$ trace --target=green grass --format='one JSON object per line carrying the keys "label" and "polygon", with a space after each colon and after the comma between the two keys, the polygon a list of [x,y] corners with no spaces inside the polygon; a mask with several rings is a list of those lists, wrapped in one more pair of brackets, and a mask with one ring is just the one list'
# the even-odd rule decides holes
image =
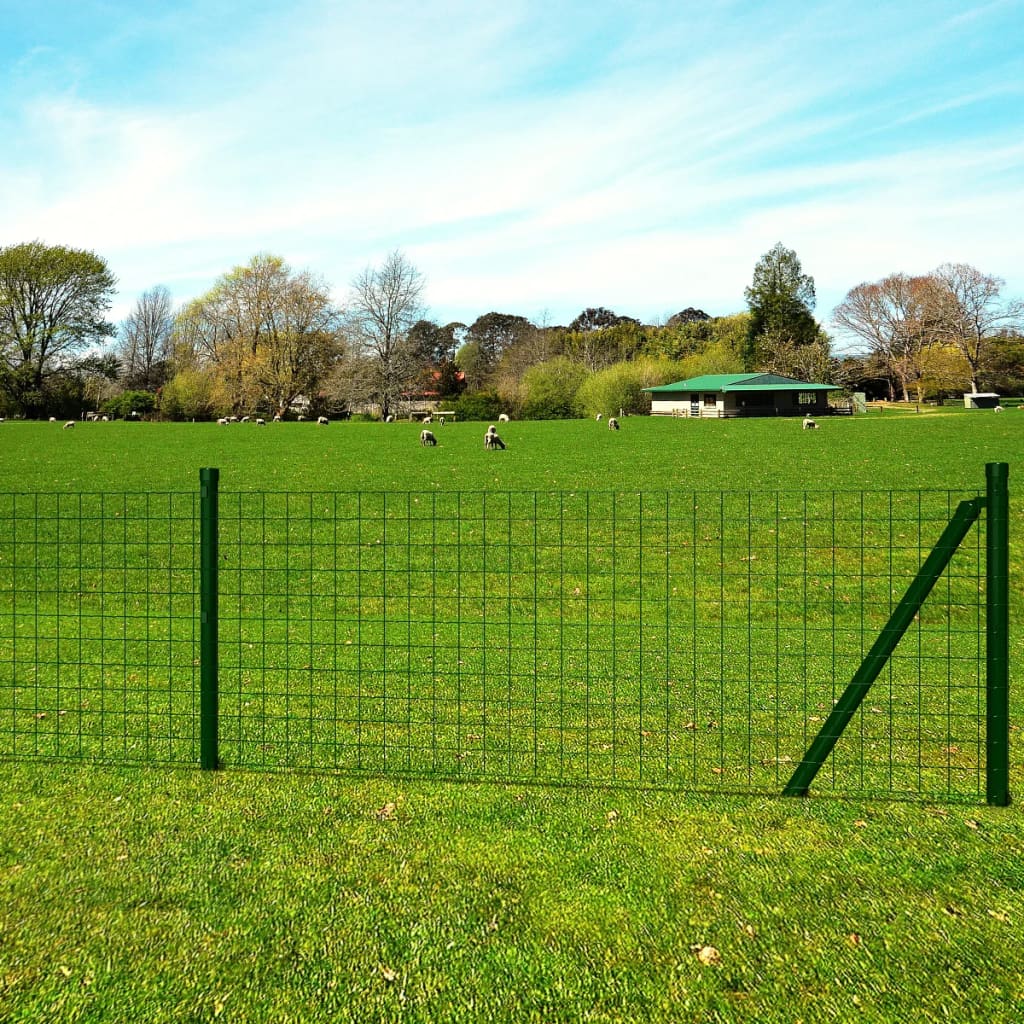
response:
{"label": "green grass", "polygon": [[[0,1021],[583,1020],[1017,1020],[1024,1016],[1024,953],[1015,937],[1024,915],[1024,827],[1018,810],[882,801],[712,796],[589,787],[551,787],[232,770],[212,778],[181,769],[0,762]],[[1024,431],[1014,414],[886,414],[824,421],[818,432],[801,432],[796,421],[696,422],[629,419],[617,435],[589,422],[506,426],[507,452],[483,452],[480,424],[445,425],[438,449],[420,449],[415,424],[247,427],[87,423],[64,433],[50,424],[0,424],[0,476],[10,488],[48,491],[195,490],[200,465],[220,466],[224,490],[593,491],[832,489],[932,487],[978,490],[986,461],[1009,461],[1013,489]],[[1013,564],[1020,565],[1020,513],[1013,511]],[[1017,749],[1012,750],[1012,786],[1019,792],[1024,775]],[[711,945],[721,960],[704,966],[696,953]],[[1014,621],[1019,621],[1020,581],[1013,588]]]}

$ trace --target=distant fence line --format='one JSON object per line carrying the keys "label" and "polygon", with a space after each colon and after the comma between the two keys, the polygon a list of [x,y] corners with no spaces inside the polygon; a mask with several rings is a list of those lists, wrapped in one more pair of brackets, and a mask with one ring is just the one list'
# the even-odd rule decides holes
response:
{"label": "distant fence line", "polygon": [[217,470],[203,470],[198,494],[0,493],[0,756],[193,765],[318,769],[470,779],[663,786],[695,790],[901,794],[1008,802],[1008,675],[1006,466],[992,464],[984,491],[730,492],[220,492]]}

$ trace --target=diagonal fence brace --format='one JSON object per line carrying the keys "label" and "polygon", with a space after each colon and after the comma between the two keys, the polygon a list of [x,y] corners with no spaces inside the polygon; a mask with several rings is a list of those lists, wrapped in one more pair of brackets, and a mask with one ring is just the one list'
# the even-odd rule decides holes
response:
{"label": "diagonal fence brace", "polygon": [[784,796],[806,796],[812,782],[881,671],[965,537],[987,503],[985,498],[978,497],[960,503],[939,539],[921,567],[870,650],[791,777],[783,792]]}

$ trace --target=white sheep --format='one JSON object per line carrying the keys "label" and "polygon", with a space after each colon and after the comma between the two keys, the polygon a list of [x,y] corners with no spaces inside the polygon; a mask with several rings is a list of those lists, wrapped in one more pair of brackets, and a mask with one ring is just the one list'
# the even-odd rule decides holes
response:
{"label": "white sheep", "polygon": [[995,412],[999,413],[1003,411],[1003,407],[1001,405],[997,405],[993,408]]}
{"label": "white sheep", "polygon": [[216,420],[217,425],[227,425],[229,421],[226,417],[221,417]]}
{"label": "white sheep", "polygon": [[282,418],[280,414],[275,414],[273,418],[273,422],[278,423],[282,421]]}
{"label": "white sheep", "polygon": [[255,425],[262,426],[266,425],[266,422],[264,418],[257,417],[255,421]]}
{"label": "white sheep", "polygon": [[250,417],[248,416],[243,416],[239,422],[246,423],[250,422]]}
{"label": "white sheep", "polygon": [[609,417],[608,421],[608,429],[618,431],[620,427],[618,419],[614,417]]}
{"label": "white sheep", "polygon": [[489,435],[497,434],[496,425],[492,424],[488,426],[486,433]]}
{"label": "white sheep", "polygon": [[432,425],[432,417],[428,414],[421,421],[423,425]]}
{"label": "white sheep", "polygon": [[317,419],[317,424],[325,426],[329,425],[329,419],[325,416],[320,415]]}
{"label": "white sheep", "polygon": [[436,446],[437,440],[433,432],[427,429],[423,429],[420,434],[420,443],[424,446]]}
{"label": "white sheep", "polygon": [[296,418],[297,422],[301,422],[305,421],[306,417],[305,416],[300,414]]}
{"label": "white sheep", "polygon": [[63,428],[65,430],[75,428],[75,421],[68,421],[64,423]]}
{"label": "white sheep", "polygon": [[495,429],[492,427],[485,433],[484,442],[485,449],[499,449],[503,450],[507,447],[504,442],[497,433]]}
{"label": "white sheep", "polygon": [[53,423],[57,422],[56,417],[52,416],[49,417],[49,423]]}
{"label": "white sheep", "polygon": [[445,419],[442,415],[440,418],[439,416],[439,425],[444,427],[445,423]]}
{"label": "white sheep", "polygon": [[811,416],[809,413],[802,421],[802,429],[818,429],[818,425]]}
{"label": "white sheep", "polygon": [[385,421],[386,423],[390,423],[394,422],[394,416],[390,414],[385,417]]}
{"label": "white sheep", "polygon": [[600,422],[602,420],[603,416],[602,412],[598,412],[595,417],[596,422]]}
{"label": "white sheep", "polygon": [[103,422],[109,422],[109,418],[107,415],[103,415],[101,418],[102,423]]}
{"label": "white sheep", "polygon": [[498,421],[501,422],[506,423],[510,421],[509,415],[505,413],[499,414]]}

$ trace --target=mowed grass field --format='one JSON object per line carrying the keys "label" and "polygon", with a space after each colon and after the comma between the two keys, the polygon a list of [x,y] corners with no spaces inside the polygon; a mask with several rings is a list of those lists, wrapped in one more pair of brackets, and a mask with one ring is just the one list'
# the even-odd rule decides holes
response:
{"label": "mowed grass field", "polygon": [[[0,836],[0,1020],[802,1020],[1020,1019],[1024,1012],[1024,956],[1014,939],[1024,914],[1024,828],[1018,811],[968,805],[693,795],[612,788],[350,778],[327,774],[227,772],[211,777],[185,769],[0,763],[4,809]],[[481,424],[447,424],[436,449],[422,449],[416,424],[165,425],[161,424],[0,424],[0,477],[3,491],[195,491],[200,466],[218,466],[225,492],[560,493],[899,489],[925,487],[980,490],[986,461],[1010,462],[1012,494],[1024,435],[1024,413],[885,413],[823,421],[818,432],[801,432],[798,421],[695,422],[628,418],[618,434],[592,422],[507,424],[505,452],[484,452]],[[1011,504],[1012,563],[1020,565],[1020,512]],[[1024,782],[1019,751],[1011,749],[1012,788]],[[1021,582],[1013,580],[1013,620],[1019,621]]]}

